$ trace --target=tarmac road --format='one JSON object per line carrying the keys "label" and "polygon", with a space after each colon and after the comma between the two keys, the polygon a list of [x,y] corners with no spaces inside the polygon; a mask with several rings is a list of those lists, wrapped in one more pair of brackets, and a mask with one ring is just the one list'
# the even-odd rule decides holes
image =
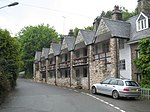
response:
{"label": "tarmac road", "polygon": [[117,100],[113,99],[110,97],[102,95],[93,95],[88,92],[90,91],[78,90],[70,88],[62,87],[61,87],[50,85],[39,83],[35,83],[30,80],[23,79],[19,79],[17,82],[17,86],[15,90],[9,97],[4,104],[0,106],[0,112],[150,112],[150,101],[132,100],[121,99]]}

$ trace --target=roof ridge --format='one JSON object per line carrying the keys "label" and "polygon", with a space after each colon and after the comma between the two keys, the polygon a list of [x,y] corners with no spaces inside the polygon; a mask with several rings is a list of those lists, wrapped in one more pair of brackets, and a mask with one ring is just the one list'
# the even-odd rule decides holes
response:
{"label": "roof ridge", "polygon": [[123,23],[126,23],[131,24],[127,21],[119,20],[115,20],[107,18],[105,18],[103,17],[102,19],[111,21]]}

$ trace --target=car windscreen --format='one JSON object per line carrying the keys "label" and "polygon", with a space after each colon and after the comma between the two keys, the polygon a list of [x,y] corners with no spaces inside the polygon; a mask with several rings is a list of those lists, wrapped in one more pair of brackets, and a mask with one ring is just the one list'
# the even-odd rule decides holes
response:
{"label": "car windscreen", "polygon": [[138,84],[134,81],[125,81],[127,87],[128,86],[137,86],[138,88]]}

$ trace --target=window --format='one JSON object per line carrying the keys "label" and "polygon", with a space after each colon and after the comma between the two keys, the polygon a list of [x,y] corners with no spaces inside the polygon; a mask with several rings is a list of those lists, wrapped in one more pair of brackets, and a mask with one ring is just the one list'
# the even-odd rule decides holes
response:
{"label": "window", "polygon": [[138,86],[138,84],[136,82],[132,81],[126,81],[125,84],[126,82],[126,86]]}
{"label": "window", "polygon": [[124,49],[124,39],[119,39],[119,49]]}
{"label": "window", "polygon": [[124,85],[123,81],[119,80],[118,79],[118,84],[119,86],[123,86]]}
{"label": "window", "polygon": [[87,56],[87,48],[83,48],[83,56]]}
{"label": "window", "polygon": [[109,41],[104,41],[106,42],[102,43],[102,52],[109,52]]}
{"label": "window", "polygon": [[135,50],[136,54],[136,58],[139,58],[140,56],[140,50],[138,49]]}
{"label": "window", "polygon": [[65,61],[69,60],[68,59],[68,55],[66,53],[65,55]]}
{"label": "window", "polygon": [[70,70],[65,70],[65,78],[71,77],[70,76]]}
{"label": "window", "polygon": [[136,23],[137,31],[140,31],[148,28],[149,26],[149,22],[148,24],[149,21],[147,16],[142,13],[141,12],[138,18],[137,17]]}
{"label": "window", "polygon": [[76,58],[78,58],[80,57],[80,50],[78,50],[75,52]]}
{"label": "window", "polygon": [[108,83],[112,80],[110,79],[108,79],[104,81],[103,80],[102,84],[110,84]]}
{"label": "window", "polygon": [[125,60],[120,60],[120,67],[119,65],[120,69],[121,70],[125,70],[126,69],[125,64]]}
{"label": "window", "polygon": [[117,85],[117,80],[111,80],[110,83],[112,85]]}
{"label": "window", "polygon": [[79,77],[80,75],[80,70],[78,69],[76,69],[76,77]]}
{"label": "window", "polygon": [[87,77],[87,68],[83,68],[83,77]]}

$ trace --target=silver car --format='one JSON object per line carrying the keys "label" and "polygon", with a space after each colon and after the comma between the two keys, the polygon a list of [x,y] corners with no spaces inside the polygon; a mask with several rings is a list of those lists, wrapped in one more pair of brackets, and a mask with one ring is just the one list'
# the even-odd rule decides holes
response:
{"label": "silver car", "polygon": [[126,97],[135,98],[140,96],[141,95],[141,91],[140,87],[137,82],[131,80],[125,79],[114,78],[110,78],[108,79],[103,81],[103,82],[95,84],[93,84],[91,90],[92,88],[92,92],[93,94],[100,93],[112,96],[115,100],[116,99],[120,97]]}

